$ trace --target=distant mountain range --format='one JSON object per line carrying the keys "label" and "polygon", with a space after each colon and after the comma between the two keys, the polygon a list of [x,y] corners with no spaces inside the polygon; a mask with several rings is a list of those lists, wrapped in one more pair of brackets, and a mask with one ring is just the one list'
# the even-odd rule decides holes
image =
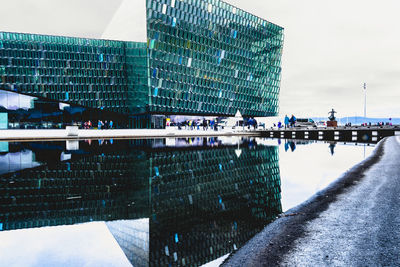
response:
{"label": "distant mountain range", "polygon": [[[353,125],[359,125],[362,123],[367,122],[367,123],[371,122],[372,124],[376,124],[380,122],[390,122],[393,124],[400,124],[400,118],[391,118],[391,120],[388,119],[390,118],[371,118],[367,117],[367,118],[357,116],[355,117],[350,117],[336,118],[336,121],[337,119],[339,125],[343,125],[347,123],[351,123]],[[326,121],[329,119],[326,117],[313,117],[312,119],[317,122],[318,121]]]}

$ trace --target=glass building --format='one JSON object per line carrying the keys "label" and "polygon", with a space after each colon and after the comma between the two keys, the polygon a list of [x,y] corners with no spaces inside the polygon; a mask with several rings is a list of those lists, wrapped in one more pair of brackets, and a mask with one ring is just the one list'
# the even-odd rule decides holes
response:
{"label": "glass building", "polygon": [[[163,115],[234,116],[238,109],[244,117],[277,116],[283,40],[283,28],[219,0],[146,0],[146,6],[147,42],[133,42],[5,32],[0,32],[0,128],[50,128],[63,127],[66,123],[104,120],[114,120],[116,127],[155,128],[163,126]],[[26,118],[25,112],[34,113],[36,118]],[[25,103],[30,96],[30,105]],[[43,105],[35,105],[38,101]]]}
{"label": "glass building", "polygon": [[[155,140],[96,140],[78,141],[72,150],[67,142],[32,142],[12,143],[0,142],[0,231],[75,224],[103,220],[133,266],[199,266],[236,250],[282,212],[281,201],[281,186],[278,157],[278,147],[260,145],[254,140],[242,140],[238,145],[222,143],[218,138],[201,138],[179,139],[172,146],[168,146],[165,139]],[[238,158],[237,149],[242,152]]]}

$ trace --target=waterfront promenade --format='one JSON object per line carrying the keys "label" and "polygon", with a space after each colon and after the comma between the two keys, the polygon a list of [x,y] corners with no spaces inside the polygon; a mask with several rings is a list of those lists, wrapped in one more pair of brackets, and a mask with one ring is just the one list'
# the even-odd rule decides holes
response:
{"label": "waterfront promenade", "polygon": [[388,137],[380,142],[371,156],[348,171],[339,179],[304,203],[284,213],[275,221],[258,234],[236,253],[225,262],[225,266],[397,266],[400,261],[400,255],[397,248],[400,243],[400,220],[398,215],[400,203],[400,171],[398,167],[400,163],[400,137]]}
{"label": "waterfront promenade", "polygon": [[81,139],[95,139],[128,138],[137,139],[179,137],[225,136],[248,136],[272,138],[315,140],[344,141],[375,143],[388,136],[400,135],[400,126],[395,126],[385,127],[348,127],[326,128],[301,128],[279,129],[264,129],[258,128],[257,130],[240,127],[236,129],[228,128],[220,128],[216,131],[210,129],[204,131],[202,128],[190,130],[183,128],[179,131],[176,127],[172,127],[165,129],[109,129],[105,130],[89,129],[14,129],[0,130],[0,140],[36,140]]}
{"label": "waterfront promenade", "polygon": [[137,139],[157,138],[180,137],[190,137],[223,136],[261,136],[259,131],[228,130],[223,129],[216,131],[210,129],[203,131],[202,129],[198,130],[178,130],[175,128],[170,128],[168,129],[109,129],[105,130],[87,129],[80,129],[72,133],[65,129],[42,129],[24,130],[16,129],[0,130],[0,140],[7,141],[16,140],[14,141],[49,140],[82,139],[111,139],[113,138],[118,139],[122,138]]}

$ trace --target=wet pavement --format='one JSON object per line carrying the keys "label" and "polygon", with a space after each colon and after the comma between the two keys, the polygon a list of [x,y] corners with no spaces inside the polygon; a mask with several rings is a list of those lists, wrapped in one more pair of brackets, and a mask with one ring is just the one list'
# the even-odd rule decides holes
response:
{"label": "wet pavement", "polygon": [[[366,166],[380,158],[378,153],[350,174],[351,179],[344,180],[325,194],[317,194],[312,203],[304,205],[297,211],[292,209],[335,181],[339,175],[372,153],[375,145],[324,141],[254,138],[229,136],[180,138],[116,140],[112,139],[20,142],[0,142],[0,266],[202,266],[217,266],[254,236],[281,215],[279,222],[269,229],[279,229],[283,234],[268,243],[268,248],[276,251],[277,258],[259,260],[252,251],[245,256],[260,262],[280,262],[293,243],[305,233],[305,222],[314,220],[335,198],[342,189],[354,184],[354,173],[358,178]],[[261,250],[260,255],[270,255]],[[378,151],[383,150],[379,144]]]}
{"label": "wet pavement", "polygon": [[400,142],[399,137],[389,137],[380,143],[372,155],[364,161],[354,167],[340,179],[326,189],[317,194],[305,203],[284,213],[278,220],[268,226],[225,262],[225,266],[363,266],[398,266],[400,262],[399,246],[400,242],[400,217],[398,216],[400,203]]}
{"label": "wet pavement", "polygon": [[398,266],[400,262],[399,246],[400,242],[400,219],[399,215],[400,197],[400,147],[398,138],[388,138],[384,148],[384,154],[381,160],[367,171],[361,183],[344,194],[316,219],[307,225],[304,237],[297,240],[293,248],[283,259],[281,263],[282,266],[319,266],[323,265],[346,266]]}

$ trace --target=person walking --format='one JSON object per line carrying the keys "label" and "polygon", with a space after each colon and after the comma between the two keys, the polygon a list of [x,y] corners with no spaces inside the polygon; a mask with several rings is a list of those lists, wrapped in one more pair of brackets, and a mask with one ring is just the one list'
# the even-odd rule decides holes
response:
{"label": "person walking", "polygon": [[203,122],[203,130],[208,130],[208,124],[206,119],[204,117]]}
{"label": "person walking", "polygon": [[213,119],[211,119],[210,123],[210,127],[212,131],[214,128],[214,123],[215,123]]}
{"label": "person walking", "polygon": [[253,124],[253,119],[250,117],[248,120],[247,124],[249,131],[250,129]]}
{"label": "person walking", "polygon": [[296,117],[292,114],[291,118],[289,120],[291,129],[293,127],[295,127],[296,119]]}
{"label": "person walking", "polygon": [[285,129],[289,128],[289,118],[286,114],[284,120]]}

